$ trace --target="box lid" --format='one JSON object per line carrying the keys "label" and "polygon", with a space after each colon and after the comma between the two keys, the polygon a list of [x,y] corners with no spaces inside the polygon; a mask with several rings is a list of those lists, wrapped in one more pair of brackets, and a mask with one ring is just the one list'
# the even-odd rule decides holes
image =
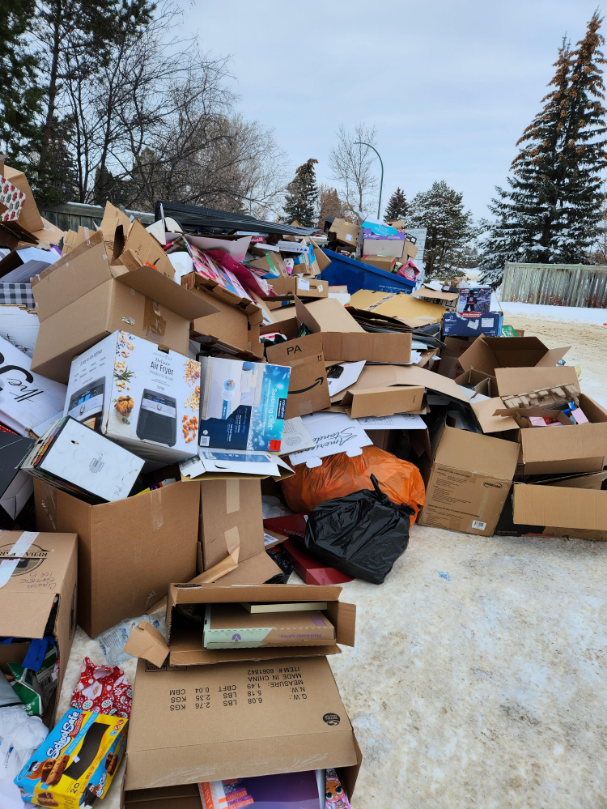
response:
{"label": "box lid", "polygon": [[435,451],[434,457],[437,464],[488,476],[496,479],[509,481],[513,479],[516,470],[519,453],[519,447],[517,443],[449,427],[445,427]]}
{"label": "box lid", "polygon": [[55,534],[33,532],[1,531],[0,539],[0,636],[11,637],[42,638],[55,596],[59,591],[77,545],[77,534]]}
{"label": "box lid", "polygon": [[193,667],[178,671],[152,669],[141,661],[138,666],[127,747],[126,788],[130,790],[232,778],[308,770],[312,767],[347,767],[357,764],[357,749],[351,726],[326,657],[305,659],[289,658],[252,668],[250,662],[223,664],[205,667]]}

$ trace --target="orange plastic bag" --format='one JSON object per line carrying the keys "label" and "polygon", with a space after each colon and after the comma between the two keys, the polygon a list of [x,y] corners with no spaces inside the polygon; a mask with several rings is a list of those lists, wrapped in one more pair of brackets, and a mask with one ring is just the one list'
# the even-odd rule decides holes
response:
{"label": "orange plastic bag", "polygon": [[382,491],[396,504],[409,504],[416,512],[410,519],[412,525],[421,506],[425,505],[425,487],[419,470],[416,466],[374,446],[363,447],[362,455],[350,459],[344,452],[323,459],[321,467],[309,468],[304,464],[296,465],[295,475],[280,482],[288,507],[297,513],[310,512],[319,504],[329,500],[345,496],[364,489],[374,490],[370,478],[374,474]]}

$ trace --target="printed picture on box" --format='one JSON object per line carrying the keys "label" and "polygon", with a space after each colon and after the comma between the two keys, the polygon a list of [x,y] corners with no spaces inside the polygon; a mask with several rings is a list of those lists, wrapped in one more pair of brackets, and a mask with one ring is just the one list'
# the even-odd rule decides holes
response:
{"label": "printed picture on box", "polygon": [[491,287],[487,286],[484,287],[460,289],[457,312],[463,316],[468,316],[473,317],[490,312],[491,296]]}

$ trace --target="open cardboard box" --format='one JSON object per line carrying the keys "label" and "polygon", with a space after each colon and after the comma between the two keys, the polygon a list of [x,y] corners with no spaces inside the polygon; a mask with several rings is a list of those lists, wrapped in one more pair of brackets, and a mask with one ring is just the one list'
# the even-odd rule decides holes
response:
{"label": "open cardboard box", "polygon": [[459,363],[465,371],[473,369],[492,375],[496,375],[496,368],[529,368],[549,366],[555,366],[567,353],[570,346],[552,349],[548,349],[538,337],[486,337],[481,334],[459,358]]}
{"label": "open cardboard box", "polygon": [[[169,589],[166,615],[167,641],[148,622],[143,622],[134,629],[125,647],[127,653],[146,660],[159,668],[168,660],[170,666],[193,666],[246,661],[262,661],[274,659],[332,655],[341,653],[337,644],[355,646],[355,632],[356,606],[338,601],[342,588],[305,585],[255,585],[234,587],[210,584],[196,585],[190,584],[171,584]],[[323,646],[276,647],[216,650],[203,649],[202,623],[196,624],[184,617],[177,608],[181,605],[198,605],[249,602],[270,603],[327,601],[327,608],[324,612],[335,628],[336,642]]]}
{"label": "open cardboard box", "polygon": [[90,505],[36,478],[34,488],[37,527],[43,531],[75,532],[78,536],[78,622],[92,639],[123,620],[140,616],[167,594],[169,584],[173,577],[188,581],[196,574],[200,487],[189,483],[180,482],[110,503]]}
{"label": "open cardboard box", "polygon": [[570,384],[579,392],[580,388],[578,377],[573,366],[554,366],[545,367],[519,368],[495,368],[495,384],[491,389],[496,391],[491,395],[502,397],[506,396],[524,394],[530,391]]}
{"label": "open cardboard box", "polygon": [[0,670],[8,674],[7,663],[22,663],[29,647],[29,639],[43,639],[56,594],[60,597],[52,633],[57,642],[59,662],[59,673],[56,692],[46,709],[43,719],[48,726],[54,726],[56,708],[68,662],[76,625],[77,565],[78,560],[77,547],[78,538],[75,533],[32,533],[16,531],[5,531],[1,533],[0,554],[3,581],[0,590],[0,636],[21,639],[18,643],[0,644]]}
{"label": "open cardboard box", "polygon": [[286,342],[267,347],[266,352],[268,362],[278,365],[287,365],[291,368],[285,418],[288,419],[313,413],[330,407],[331,401],[329,394],[323,349],[323,335],[318,333],[299,338],[291,339]]}
{"label": "open cardboard box", "polygon": [[[518,437],[520,448],[519,473],[525,475],[597,472],[603,469],[604,458],[607,454],[607,411],[585,394],[580,394],[580,406],[589,420],[589,424],[575,425],[571,424],[560,427],[531,427],[519,429]],[[515,411],[499,410],[499,414],[507,412],[513,417]],[[516,411],[524,416],[525,410]]]}
{"label": "open cardboard box", "polygon": [[326,657],[303,658],[289,657],[253,666],[248,661],[210,666],[194,666],[183,669],[157,668],[140,660],[137,671],[126,756],[126,805],[136,807],[188,807],[187,792],[182,785],[233,778],[306,771],[310,769],[332,767],[336,769],[348,795],[352,796],[362,756]]}

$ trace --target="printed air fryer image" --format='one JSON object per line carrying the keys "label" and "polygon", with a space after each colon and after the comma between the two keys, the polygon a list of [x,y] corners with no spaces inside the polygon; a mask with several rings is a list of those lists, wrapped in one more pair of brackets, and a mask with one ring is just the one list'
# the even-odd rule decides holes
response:
{"label": "printed air fryer image", "polygon": [[103,413],[105,386],[105,378],[100,378],[72,394],[70,398],[68,415],[72,417],[86,426],[99,431]]}
{"label": "printed air fryer image", "polygon": [[136,431],[139,438],[172,447],[176,442],[177,414],[177,403],[174,398],[156,393],[144,388]]}

